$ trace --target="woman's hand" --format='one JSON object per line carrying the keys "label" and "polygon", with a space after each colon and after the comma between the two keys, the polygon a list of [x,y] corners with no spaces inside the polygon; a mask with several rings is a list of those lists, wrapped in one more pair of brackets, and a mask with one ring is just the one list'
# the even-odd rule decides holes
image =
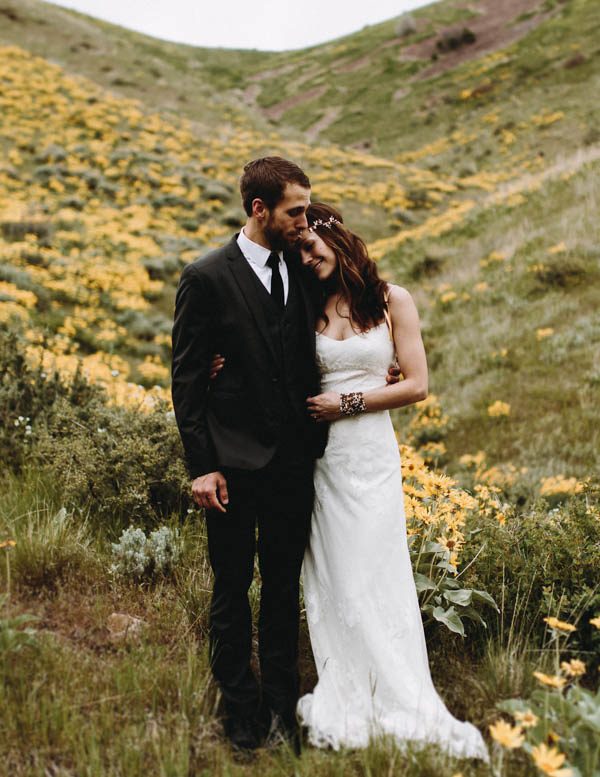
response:
{"label": "woman's hand", "polygon": [[209,379],[212,380],[216,378],[222,369],[225,363],[225,358],[219,354],[213,354],[212,360],[209,369]]}
{"label": "woman's hand", "polygon": [[309,415],[317,422],[334,421],[340,418],[342,415],[340,411],[340,402],[341,398],[339,393],[331,392],[330,392],[307,398],[307,406]]}

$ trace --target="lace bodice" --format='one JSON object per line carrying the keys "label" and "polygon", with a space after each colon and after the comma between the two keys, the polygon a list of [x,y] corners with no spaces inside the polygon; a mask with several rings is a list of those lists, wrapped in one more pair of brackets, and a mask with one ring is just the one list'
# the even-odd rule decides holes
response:
{"label": "lace bodice", "polygon": [[385,378],[389,367],[394,363],[394,346],[389,336],[389,331],[385,322],[365,332],[361,333],[344,340],[339,341],[322,334],[317,334],[316,339],[317,362],[321,376],[321,388],[322,392],[331,391],[345,392],[354,391],[366,391],[385,385]]}

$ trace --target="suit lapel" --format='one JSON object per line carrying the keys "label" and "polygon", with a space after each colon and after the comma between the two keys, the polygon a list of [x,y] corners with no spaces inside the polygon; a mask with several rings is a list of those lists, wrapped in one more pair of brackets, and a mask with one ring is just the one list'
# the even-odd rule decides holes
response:
{"label": "suit lapel", "polygon": [[237,243],[236,235],[226,247],[226,253],[230,269],[249,310],[253,317],[258,329],[263,336],[275,361],[277,361],[277,352],[270,333],[265,313],[264,306],[257,293],[256,286],[256,281],[261,282],[258,278],[253,277],[253,272]]}

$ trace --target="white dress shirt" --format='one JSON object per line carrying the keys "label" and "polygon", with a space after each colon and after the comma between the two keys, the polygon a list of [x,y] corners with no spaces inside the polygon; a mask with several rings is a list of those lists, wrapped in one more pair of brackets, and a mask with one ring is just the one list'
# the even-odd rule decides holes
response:
{"label": "white dress shirt", "polygon": [[[266,263],[272,251],[250,240],[245,234],[242,228],[237,239],[238,246],[251,267],[268,292],[271,293],[271,284],[272,270]],[[279,258],[279,269],[283,284],[284,292],[284,302],[287,302],[289,283],[288,269],[283,257],[283,251],[278,252]]]}

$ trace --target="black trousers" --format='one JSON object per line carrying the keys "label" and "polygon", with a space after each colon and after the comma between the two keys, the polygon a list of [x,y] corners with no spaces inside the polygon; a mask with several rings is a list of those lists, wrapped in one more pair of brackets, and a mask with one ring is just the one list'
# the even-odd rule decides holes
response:
{"label": "black trousers", "polygon": [[[207,510],[208,546],[214,580],[210,625],[210,651],[212,672],[221,689],[227,717],[265,717],[269,711],[279,714],[285,725],[293,726],[299,687],[298,667],[299,582],[302,560],[309,535],[313,498],[313,479],[314,457],[304,451],[301,439],[289,432],[284,438],[274,457],[266,467],[255,471],[225,469],[229,498],[227,513]],[[248,592],[252,581],[256,550],[258,554],[261,583],[260,611],[258,624],[261,685],[251,669],[252,621]]]}

